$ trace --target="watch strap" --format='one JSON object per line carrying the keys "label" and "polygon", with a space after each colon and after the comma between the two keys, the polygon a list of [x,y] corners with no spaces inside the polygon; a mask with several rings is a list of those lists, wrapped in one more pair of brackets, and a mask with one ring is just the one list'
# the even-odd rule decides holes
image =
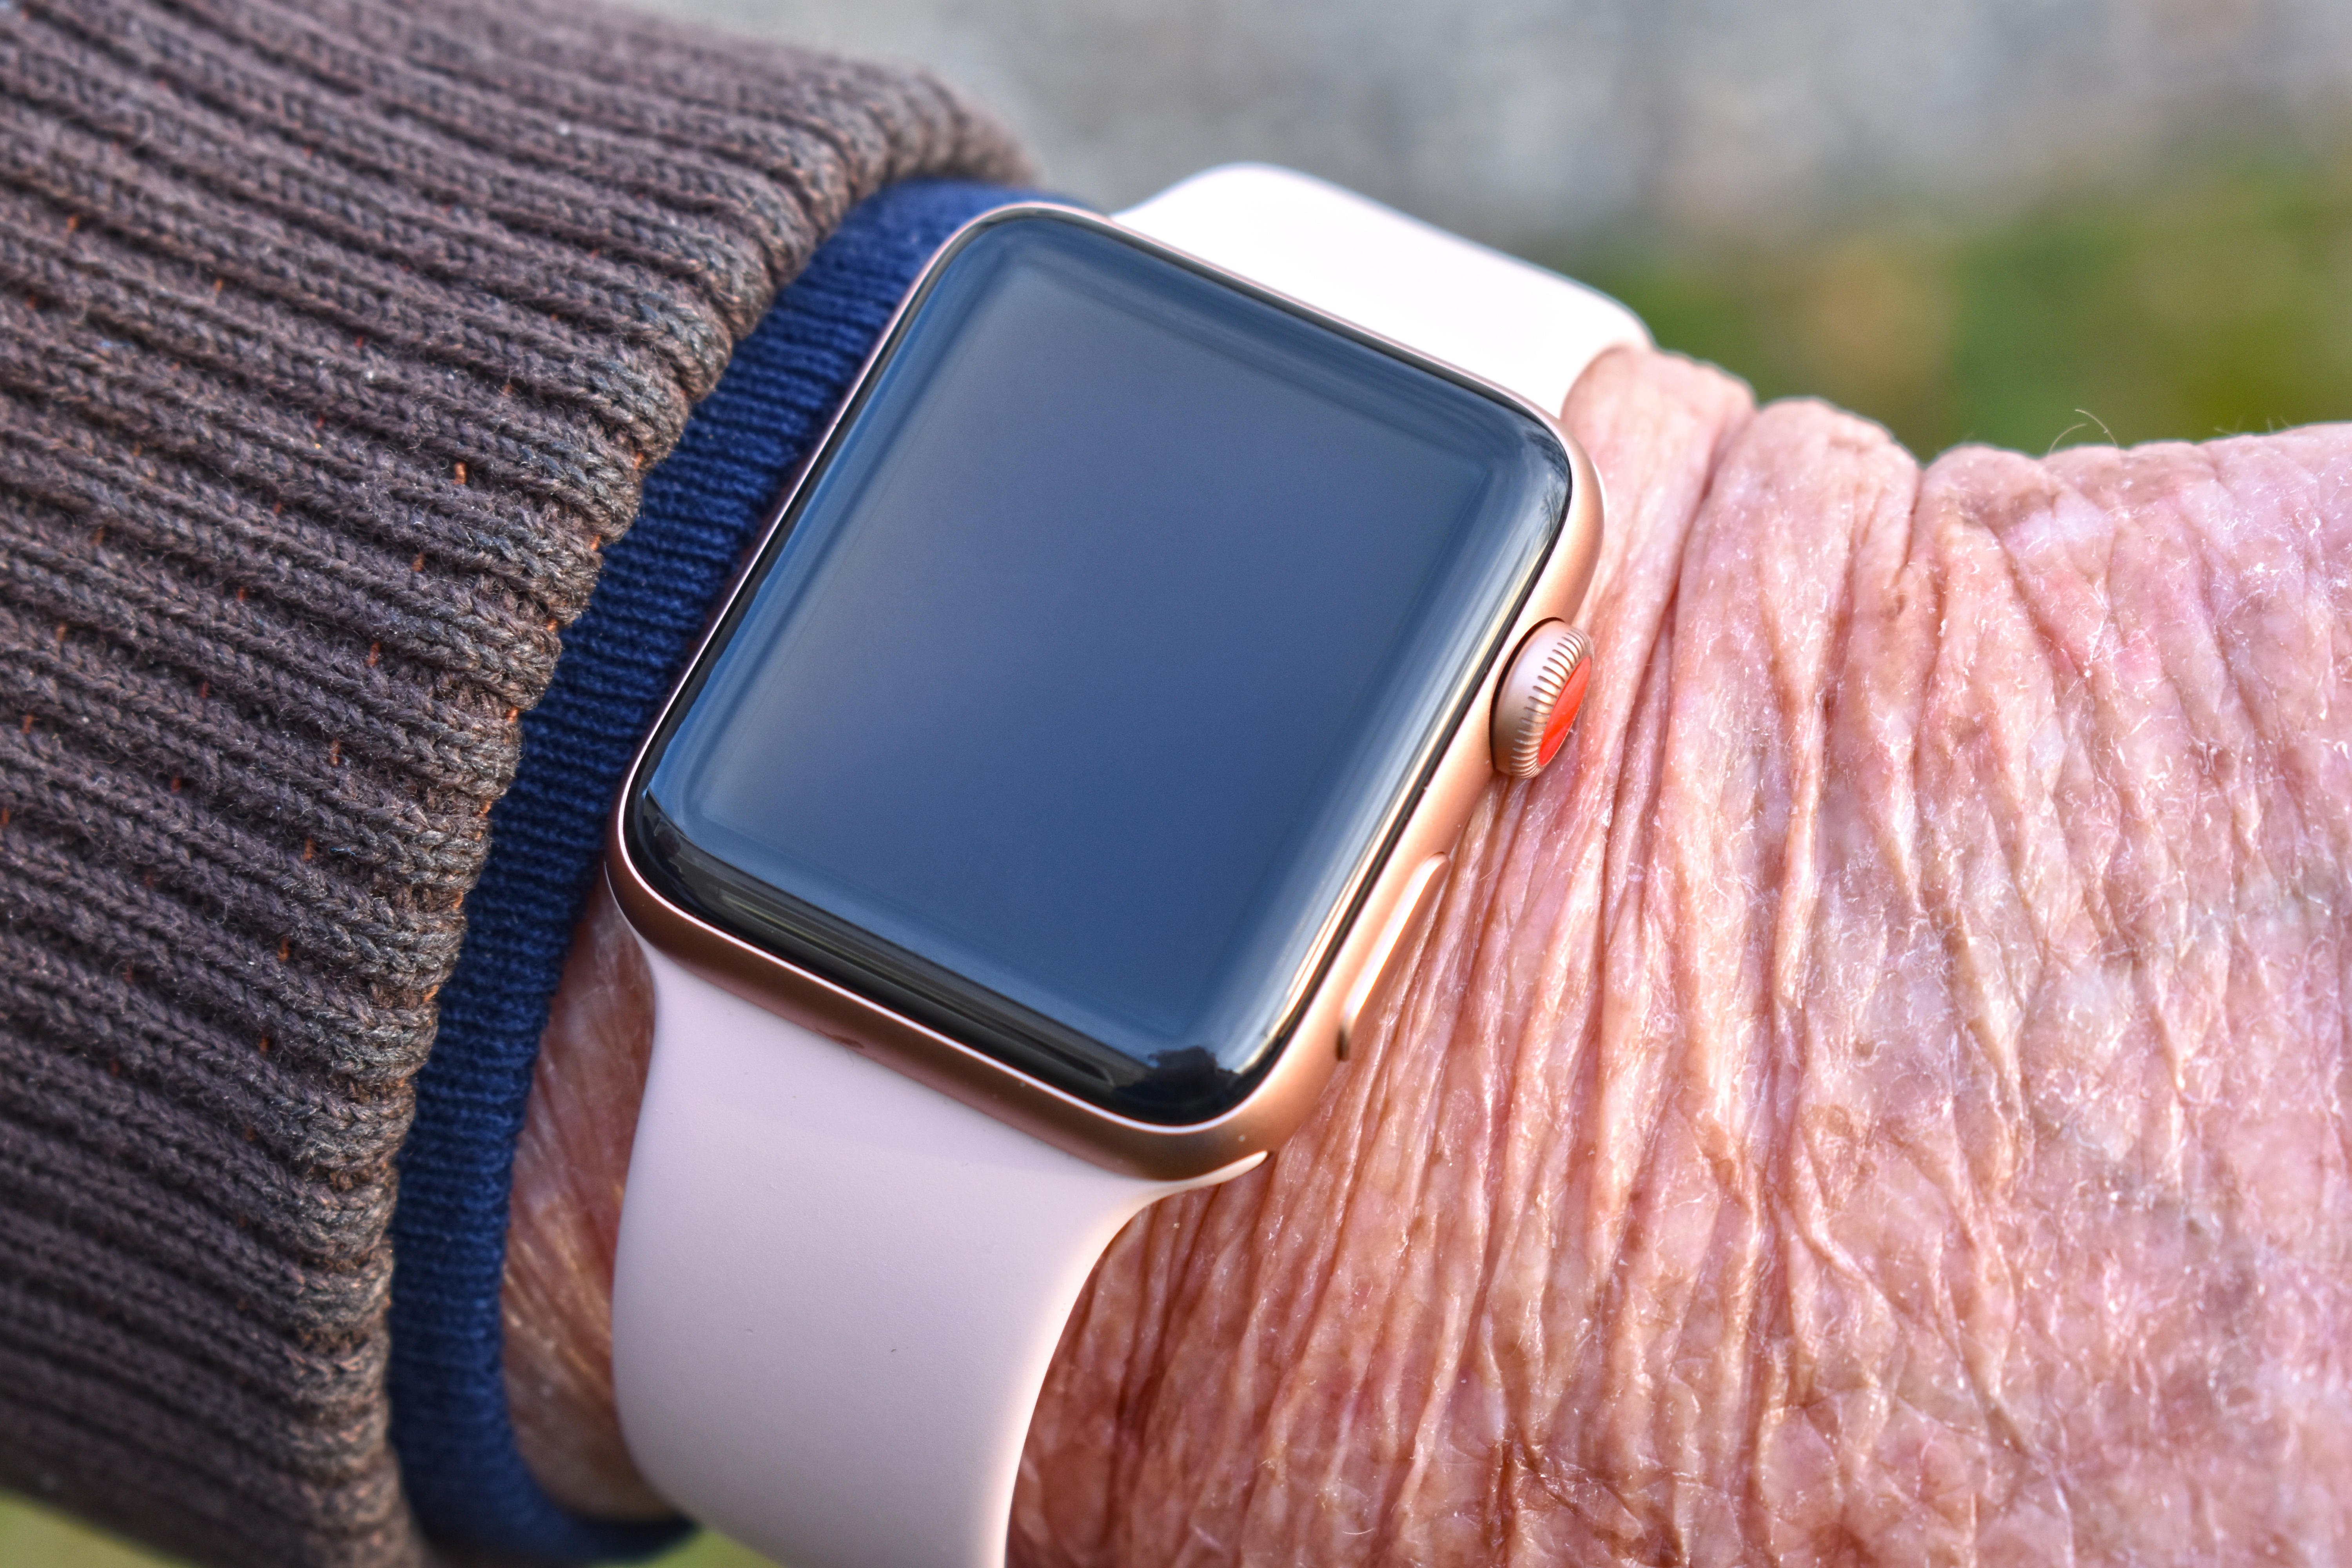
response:
{"label": "watch strap", "polygon": [[656,1000],[655,1046],[624,1213],[614,1292],[615,1387],[628,1444],[649,1482],[692,1516],[798,1568],[993,1568],[1003,1561],[1013,1489],[1031,1412],[1068,1311],[1103,1249],[1130,1216],[1159,1196],[1233,1176],[1264,1155],[1192,1183],[1153,1183],[1097,1168],[718,987],[647,946]]}
{"label": "watch strap", "polygon": [[1265,164],[1239,163],[1206,170],[1116,216],[1122,225],[1505,388],[1556,416],[1578,376],[1601,354],[1616,346],[1647,346],[1651,340],[1640,319],[1622,304],[1580,282],[1461,237],[1312,176]]}

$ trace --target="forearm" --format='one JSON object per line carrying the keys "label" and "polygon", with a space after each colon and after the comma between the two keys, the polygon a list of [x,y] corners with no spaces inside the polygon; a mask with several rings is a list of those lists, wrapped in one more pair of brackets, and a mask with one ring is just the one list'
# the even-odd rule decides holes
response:
{"label": "forearm", "polygon": [[[1409,979],[1315,1117],[1261,1174],[1154,1209],[1115,1245],[1070,1327],[1033,1426],[1013,1533],[1028,1562],[1585,1560],[1615,1556],[2201,1556],[2275,1539],[2324,1553],[2344,1531],[2327,1480],[2352,1426],[2338,1363],[2348,1221],[2341,1109],[2344,721],[2347,437],[2319,432],[2203,449],[2024,459],[1960,453],[1926,476],[1874,428],[1809,405],[1756,414],[1723,378],[1659,356],[1616,355],[1585,380],[1570,413],[1610,487],[1610,549],[1591,617],[1601,670],[1565,764],[1482,805]],[[548,1188],[610,1181],[551,1168],[524,1146],[517,1225]],[[559,1027],[531,1110],[534,1128],[565,1104]]]}
{"label": "forearm", "polygon": [[2342,433],[2050,462],[1963,452],[1925,476],[1874,429],[1811,405],[1748,411],[1699,372],[1619,362],[1586,384],[1571,414],[1610,481],[1617,557],[1593,616],[1602,668],[1567,770],[1488,800],[1389,1026],[1264,1177],[1159,1207],[1116,1245],[1071,1331],[1034,1429],[1017,1532],[1031,1562],[1886,1559],[2158,1560],[2341,1547],[2347,1521],[2333,1479],[2352,1431],[2341,1353],[2351,1219],[2341,1112],[2347,520],[2333,504],[2352,458]]}

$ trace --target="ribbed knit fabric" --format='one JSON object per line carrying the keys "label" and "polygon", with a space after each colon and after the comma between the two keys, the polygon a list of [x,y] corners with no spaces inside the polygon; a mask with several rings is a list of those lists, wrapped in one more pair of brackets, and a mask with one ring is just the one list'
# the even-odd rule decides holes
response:
{"label": "ribbed knit fabric", "polygon": [[500,1296],[512,1164],[540,1037],[602,852],[604,822],[635,752],[786,476],[817,436],[926,259],[963,221],[1019,194],[966,182],[915,181],[891,187],[857,206],[738,351],[712,395],[696,408],[675,451],[647,476],[638,522],[610,549],[589,607],[564,634],[562,654],[544,700],[523,716],[521,765],[490,816],[492,850],[470,902],[461,958],[440,999],[440,1033],[421,1079],[397,1211],[393,1351],[394,1436],[412,1500],[431,1533],[553,1562],[641,1555],[675,1539],[675,1529],[605,1525],[568,1515],[533,1480],[515,1447],[501,1367]]}
{"label": "ribbed knit fabric", "polygon": [[394,1163],[499,799],[561,639],[636,509],[639,484],[782,285],[856,200],[909,174],[1018,175],[1003,136],[933,84],[549,0],[320,0],[308,8],[231,0],[0,0],[0,1480],[188,1557],[223,1564],[407,1565],[426,1560],[384,1436]]}

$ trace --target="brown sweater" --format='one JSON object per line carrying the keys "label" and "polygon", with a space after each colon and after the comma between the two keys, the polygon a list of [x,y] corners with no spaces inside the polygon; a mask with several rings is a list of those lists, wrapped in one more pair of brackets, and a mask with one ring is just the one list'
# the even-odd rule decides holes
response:
{"label": "brown sweater", "polygon": [[403,1564],[425,1560],[385,1439],[385,1310],[394,1158],[484,847],[483,819],[516,765],[518,714],[534,701],[651,465],[774,294],[849,205],[889,180],[934,172],[1015,178],[1019,163],[1001,132],[930,79],[694,34],[567,1],[0,0],[0,1480],[181,1554],[222,1564]]}

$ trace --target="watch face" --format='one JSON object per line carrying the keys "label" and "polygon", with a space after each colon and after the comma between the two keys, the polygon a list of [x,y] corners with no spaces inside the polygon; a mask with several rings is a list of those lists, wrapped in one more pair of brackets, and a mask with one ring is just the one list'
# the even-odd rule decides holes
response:
{"label": "watch face", "polygon": [[1030,208],[977,225],[930,273],[716,630],[641,763],[625,805],[623,842],[646,881],[699,919],[1117,1116],[1165,1126],[1202,1123],[1235,1107],[1279,1054],[1361,890],[1467,706],[1560,528],[1571,478],[1559,438],[1519,406],[1086,219]]}

